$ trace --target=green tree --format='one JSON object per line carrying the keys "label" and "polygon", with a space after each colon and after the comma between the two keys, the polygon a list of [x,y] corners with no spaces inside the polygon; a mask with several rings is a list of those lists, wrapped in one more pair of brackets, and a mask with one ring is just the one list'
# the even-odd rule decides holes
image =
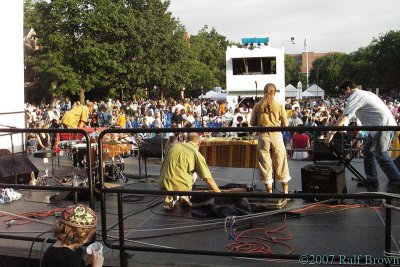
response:
{"label": "green tree", "polygon": [[42,1],[31,4],[33,7],[26,8],[26,22],[32,25],[37,33],[42,48],[38,53],[27,60],[27,64],[32,65],[40,87],[52,90],[57,94],[79,95],[83,92],[96,92],[95,96],[116,95],[123,90],[129,94],[133,94],[137,89],[152,88],[156,86],[166,91],[177,91],[187,78],[180,70],[187,60],[189,46],[183,40],[185,29],[168,11],[169,1],[153,0],[118,1],[100,0],[53,0],[49,2]]}
{"label": "green tree", "polygon": [[389,94],[391,89],[395,89],[399,90],[400,88],[399,72],[400,68],[400,31],[389,31],[388,33],[382,34],[377,38],[374,38],[371,44],[372,56],[372,79],[370,81],[369,87],[378,88],[383,89],[379,92]]}
{"label": "green tree", "polygon": [[395,89],[397,95],[400,89],[400,82],[398,78],[398,71],[400,68],[400,56],[399,52],[400,46],[400,31],[390,31],[384,34],[381,34],[378,38],[374,38],[372,42],[366,47],[361,48],[345,57],[345,62],[341,72],[341,79],[348,78],[353,80],[358,84],[363,86],[364,89],[371,89],[380,88],[380,93],[388,95],[391,93],[391,90]]}
{"label": "green tree", "polygon": [[345,63],[342,70],[342,79],[350,79],[354,80],[358,84],[362,84],[365,89],[370,88],[372,85],[371,81],[373,80],[373,71],[372,67],[373,55],[373,51],[371,46],[366,46],[368,47],[358,49],[358,50],[348,55],[346,59],[345,58]]}
{"label": "green tree", "polygon": [[296,87],[298,82],[301,81],[300,65],[299,65],[293,57],[288,55],[285,55],[285,86],[291,84]]}
{"label": "green tree", "polygon": [[346,62],[347,55],[343,53],[332,53],[323,57],[319,58],[313,62],[313,66],[311,71],[309,77],[310,84],[316,84],[325,90],[327,94],[335,94],[335,87],[339,84],[342,79],[342,69]]}
{"label": "green tree", "polygon": [[204,26],[197,35],[190,36],[191,59],[187,70],[190,74],[190,80],[188,86],[191,90],[197,90],[202,87],[210,89],[217,86],[226,87],[226,59],[225,55],[227,47],[233,43],[227,41],[226,37],[221,35],[213,28],[209,31],[207,26]]}

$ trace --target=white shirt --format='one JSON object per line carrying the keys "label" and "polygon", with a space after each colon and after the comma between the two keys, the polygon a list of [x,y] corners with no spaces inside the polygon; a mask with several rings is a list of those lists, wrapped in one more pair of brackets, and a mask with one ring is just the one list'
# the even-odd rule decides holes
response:
{"label": "white shirt", "polygon": [[[371,92],[357,89],[354,89],[348,99],[346,106],[344,110],[344,114],[348,116],[349,119],[351,119],[355,116],[358,118],[363,126],[396,126],[397,124],[393,115],[385,104],[378,96]],[[373,134],[373,132],[370,133]]]}

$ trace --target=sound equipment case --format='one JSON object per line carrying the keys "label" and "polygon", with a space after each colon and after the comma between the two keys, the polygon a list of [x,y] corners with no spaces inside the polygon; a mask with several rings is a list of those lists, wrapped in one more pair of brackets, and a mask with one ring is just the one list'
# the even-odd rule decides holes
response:
{"label": "sound equipment case", "polygon": [[0,157],[0,183],[13,184],[17,183],[20,184],[28,184],[31,179],[31,173],[34,173],[35,178],[37,178],[39,171],[33,163],[26,157],[22,155],[15,155],[14,157],[10,156]]}
{"label": "sound equipment case", "polygon": [[339,165],[335,162],[326,162],[322,163],[318,163],[310,164],[305,166],[301,169],[302,189],[302,193],[347,193],[346,181],[345,176],[345,167],[341,164]]}

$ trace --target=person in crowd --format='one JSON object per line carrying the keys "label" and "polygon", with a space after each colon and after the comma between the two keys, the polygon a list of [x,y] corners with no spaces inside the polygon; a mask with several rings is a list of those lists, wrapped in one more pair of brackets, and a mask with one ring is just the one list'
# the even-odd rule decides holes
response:
{"label": "person in crowd", "polygon": [[292,111],[292,113],[291,117],[288,122],[288,126],[292,126],[295,127],[301,124],[303,124],[303,122],[301,118],[299,118],[298,113],[297,111]]}
{"label": "person in crowd", "polygon": [[[37,149],[38,150],[47,150],[51,149],[51,138],[49,133],[47,132],[41,132],[36,135]],[[46,125],[42,122],[40,123],[38,128],[45,129],[46,127]]]}
{"label": "person in crowd", "polygon": [[92,255],[88,256],[84,261],[83,256],[84,253],[81,247],[84,244],[90,241],[96,233],[97,217],[93,210],[86,206],[79,204],[80,205],[69,206],[61,212],[61,218],[53,225],[52,230],[57,241],[47,249],[43,257],[42,264],[43,267],[61,267],[65,266],[72,267],[83,267],[90,263],[92,267],[99,267],[103,266],[104,258],[95,250],[92,251]]}
{"label": "person in crowd", "polygon": [[[397,125],[393,115],[382,100],[374,93],[357,89],[354,82],[350,80],[345,80],[340,87],[343,95],[348,98],[343,114],[336,121],[335,126],[342,126],[347,123],[355,116],[356,116],[363,126],[395,126]],[[395,193],[400,193],[400,173],[396,166],[388,154],[388,150],[390,143],[390,131],[370,131],[365,139],[363,154],[364,154],[364,170],[366,175],[366,179],[359,182],[358,185],[363,187],[376,188],[379,186],[377,175],[376,163],[377,162],[389,180],[389,188],[388,192]],[[328,145],[334,137],[335,131],[330,131],[325,140],[325,144]]]}
{"label": "person in crowd", "polygon": [[90,102],[86,105],[77,105],[73,108],[65,113],[61,121],[62,125],[66,128],[85,128],[87,124],[88,120],[89,117],[93,110],[93,104],[94,103]]}
{"label": "person in crowd", "polygon": [[182,122],[183,120],[182,115],[179,109],[177,107],[174,111],[174,112],[172,116],[171,121],[172,125],[174,125],[178,127],[182,127]]}
{"label": "person in crowd", "polygon": [[[193,185],[195,181],[194,173],[196,173],[201,179],[205,181],[214,192],[220,192],[220,190],[213,178],[204,158],[198,150],[200,146],[200,136],[196,133],[189,133],[187,137],[187,143],[176,143],[172,146],[167,154],[161,167],[158,183],[160,190],[175,191],[191,191]],[[166,196],[164,199],[164,208],[167,210],[172,210],[179,198],[172,196]],[[191,202],[187,196],[180,196],[179,201],[186,205],[191,206]]]}
{"label": "person in crowd", "polygon": [[[291,139],[292,157],[292,159],[296,159],[300,160],[308,158],[308,151],[310,148],[310,138],[302,129],[297,131],[293,134],[293,135]],[[299,127],[303,126],[302,124],[298,124]]]}
{"label": "person in crowd", "polygon": [[[258,143],[258,163],[261,179],[265,184],[267,192],[272,192],[273,176],[273,170],[276,178],[276,181],[281,182],[284,193],[288,193],[288,183],[291,178],[289,172],[285,146],[283,140],[282,132],[263,132],[259,134]],[[274,127],[287,126],[288,124],[287,115],[284,106],[275,100],[274,99],[276,92],[276,85],[269,83],[264,86],[264,95],[262,99],[255,104],[251,117],[250,126]]]}
{"label": "person in crowd", "polygon": [[242,117],[243,120],[241,121],[246,122],[248,121],[245,121],[246,116],[245,115],[241,113],[240,108],[236,107],[234,111],[234,115],[232,121],[232,125],[230,126],[235,127],[237,127],[238,120],[237,119],[239,116]]}
{"label": "person in crowd", "polygon": [[[242,116],[238,116],[237,119],[236,127],[248,127],[248,123],[246,122]],[[249,133],[247,132],[237,132],[237,137],[245,137],[249,135]]]}
{"label": "person in crowd", "polygon": [[126,128],[126,117],[125,110],[121,109],[120,108],[117,120],[117,126],[118,128],[122,128],[122,129]]}

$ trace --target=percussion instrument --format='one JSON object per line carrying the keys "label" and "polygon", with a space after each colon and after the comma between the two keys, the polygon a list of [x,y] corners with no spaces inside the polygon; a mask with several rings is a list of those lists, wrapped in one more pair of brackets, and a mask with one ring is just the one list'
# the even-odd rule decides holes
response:
{"label": "percussion instrument", "polygon": [[[86,157],[87,153],[87,148],[86,144],[75,144],[72,146],[73,156],[73,166],[76,167],[85,167],[87,161]],[[93,143],[89,146],[91,147],[90,151],[91,155],[91,162],[93,166],[96,163],[97,159],[97,144]]]}
{"label": "percussion instrument", "polygon": [[58,143],[58,147],[65,153],[67,157],[71,158],[73,153],[72,152],[73,145],[79,144],[79,140],[64,140],[66,141],[61,141]]}
{"label": "percussion instrument", "polygon": [[231,167],[244,168],[255,168],[257,165],[257,148],[258,140],[233,140],[226,138],[206,138],[201,140],[199,151],[204,157],[206,161],[209,166]]}
{"label": "percussion instrument", "polygon": [[78,144],[81,142],[78,140],[64,140],[66,141],[61,141],[58,143],[58,147],[61,149],[73,148],[72,147],[73,145]]}
{"label": "percussion instrument", "polygon": [[109,142],[109,143],[104,145],[104,147],[105,155],[108,157],[112,157],[110,158],[120,155],[122,155],[131,151],[131,145],[129,144],[121,144],[123,143],[112,141],[114,142]]}
{"label": "percussion instrument", "polygon": [[123,174],[124,168],[124,161],[122,157],[118,155],[118,156],[112,158],[110,159],[112,160],[103,162],[104,174],[104,176],[106,180],[114,181],[119,180],[122,182],[126,182],[127,181],[125,175]]}

